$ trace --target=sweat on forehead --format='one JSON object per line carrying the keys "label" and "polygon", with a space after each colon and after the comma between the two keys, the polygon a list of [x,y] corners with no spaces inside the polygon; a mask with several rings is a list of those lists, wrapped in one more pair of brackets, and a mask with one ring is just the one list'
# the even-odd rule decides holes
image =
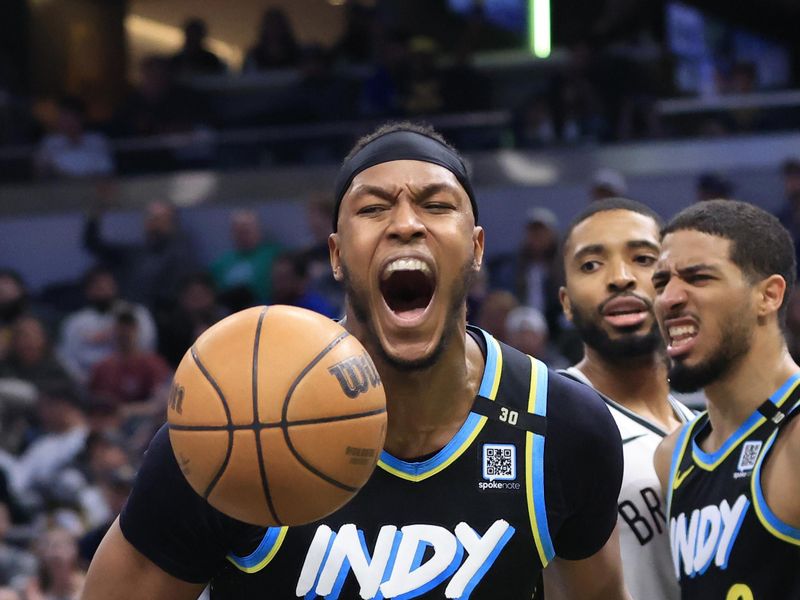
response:
{"label": "sweat on forehead", "polygon": [[371,140],[346,160],[340,170],[335,187],[335,204],[332,219],[333,232],[336,232],[338,227],[338,215],[342,200],[355,177],[364,170],[383,163],[401,160],[414,160],[438,165],[452,172],[469,197],[476,223],[478,218],[478,210],[464,162],[453,150],[438,140],[419,132],[406,130],[394,130]]}

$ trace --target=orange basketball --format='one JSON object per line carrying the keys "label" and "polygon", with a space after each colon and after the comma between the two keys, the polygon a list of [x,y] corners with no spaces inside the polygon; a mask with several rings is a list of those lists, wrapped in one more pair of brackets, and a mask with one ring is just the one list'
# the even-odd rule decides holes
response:
{"label": "orange basketball", "polygon": [[343,506],[368,480],[380,455],[386,432],[385,393],[374,365],[362,345],[337,323],[308,310],[285,306],[250,308],[227,317],[202,334],[181,361],[175,375],[168,408],[169,435],[178,464],[193,489],[221,511],[234,518],[261,526],[297,525],[318,520]]}

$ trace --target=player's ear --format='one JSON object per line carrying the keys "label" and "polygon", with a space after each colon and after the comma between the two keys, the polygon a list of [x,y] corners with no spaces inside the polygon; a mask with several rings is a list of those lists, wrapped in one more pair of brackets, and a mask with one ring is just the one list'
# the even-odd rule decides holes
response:
{"label": "player's ear", "polygon": [[331,233],[329,236],[328,241],[330,260],[331,265],[334,278],[337,281],[342,281],[343,276],[340,256],[339,235],[338,233]]}
{"label": "player's ear", "polygon": [[483,262],[484,246],[484,232],[483,228],[479,226],[475,226],[473,229],[473,234],[472,238],[473,242],[473,268],[475,272],[479,271]]}
{"label": "player's ear", "polygon": [[783,302],[786,291],[786,280],[780,275],[774,274],[760,281],[755,287],[756,297],[757,316],[761,318],[769,316],[778,312]]}
{"label": "player's ear", "polygon": [[572,323],[572,309],[571,302],[568,295],[565,287],[561,286],[559,289],[559,299],[564,313],[568,320]]}

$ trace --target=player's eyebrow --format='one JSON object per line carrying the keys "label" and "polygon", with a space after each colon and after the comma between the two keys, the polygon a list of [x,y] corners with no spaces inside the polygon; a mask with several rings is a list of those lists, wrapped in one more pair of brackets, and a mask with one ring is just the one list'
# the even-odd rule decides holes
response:
{"label": "player's eyebrow", "polygon": [[578,261],[586,256],[591,255],[604,254],[606,249],[605,245],[601,244],[590,244],[579,247],[573,255],[573,260]]}
{"label": "player's eyebrow", "polygon": [[[700,263],[676,269],[678,275],[683,278],[705,271],[709,271],[715,273],[719,273],[719,268],[713,265],[704,263]],[[652,276],[652,281],[667,281],[671,276],[671,270],[667,268],[663,268],[656,270]]]}
{"label": "player's eyebrow", "polygon": [[647,249],[652,251],[655,253],[660,253],[660,247],[655,243],[651,241],[642,239],[643,240],[632,240],[627,242],[626,245],[629,249]]}
{"label": "player's eyebrow", "polygon": [[720,270],[715,266],[710,264],[704,263],[697,264],[688,266],[677,269],[678,274],[682,277],[689,275],[693,275],[703,271],[710,271],[716,273]]}
{"label": "player's eyebrow", "polygon": [[[390,188],[369,184],[360,184],[349,193],[355,199],[365,196],[374,196],[390,202],[394,201],[399,193],[399,190],[395,185]],[[457,195],[457,191],[454,185],[444,182],[431,183],[414,190],[413,194],[415,202],[421,202],[439,193],[448,193],[455,196]]]}

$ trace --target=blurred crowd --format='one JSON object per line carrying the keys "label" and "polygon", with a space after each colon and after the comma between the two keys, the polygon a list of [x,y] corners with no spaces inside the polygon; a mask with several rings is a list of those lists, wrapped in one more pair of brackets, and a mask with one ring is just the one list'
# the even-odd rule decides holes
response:
{"label": "blurred crowd", "polygon": [[[77,177],[156,169],[174,166],[220,165],[224,160],[196,146],[139,161],[129,153],[115,153],[113,140],[180,133],[203,135],[213,131],[353,119],[413,118],[498,109],[511,115],[499,135],[468,135],[456,140],[463,149],[506,146],[533,148],[553,145],[652,138],[678,133],[665,128],[654,107],[659,98],[681,95],[675,84],[674,62],[663,40],[663,23],[628,22],[611,10],[600,17],[587,37],[569,44],[560,60],[510,73],[511,85],[487,67],[478,68],[474,59],[489,40],[512,36],[489,23],[478,3],[472,13],[459,19],[446,49],[435,38],[389,23],[372,8],[351,1],[347,6],[347,23],[339,39],[328,48],[317,43],[301,44],[287,15],[279,7],[266,10],[240,70],[245,76],[280,74],[245,101],[233,100],[224,93],[225,83],[238,75],[210,49],[208,25],[197,17],[185,22],[183,47],[173,55],[149,56],[142,61],[128,91],[111,112],[94,110],[97,98],[67,96],[50,100],[32,99],[0,67],[0,124],[0,144],[38,144],[30,173],[40,177]],[[795,126],[795,111],[768,118],[759,108],[698,115],[681,130],[706,137]],[[760,90],[755,64],[740,61],[712,76],[720,95],[749,93]],[[299,149],[285,148],[263,160],[314,160],[314,143],[306,143]],[[516,47],[524,47],[524,36],[517,34]],[[338,155],[334,149],[323,158]]]}
{"label": "blurred crowd", "polygon": [[[197,336],[226,315],[250,306],[267,303],[297,305],[337,319],[343,312],[343,291],[331,275],[328,256],[331,202],[319,196],[307,201],[308,228],[314,237],[304,248],[286,248],[272,241],[256,210],[232,210],[228,226],[232,248],[207,264],[199,264],[175,206],[153,201],[142,211],[143,243],[122,245],[104,234],[105,212],[100,204],[85,216],[82,244],[97,260],[80,281],[35,295],[26,284],[24,275],[7,268],[0,269],[0,600],[63,600],[77,598],[85,570],[102,537],[124,503],[149,440],[164,421],[172,374]],[[468,292],[468,320],[555,368],[565,367],[581,359],[581,342],[562,315],[558,292],[563,278],[559,236],[566,227],[548,207],[531,206],[521,218],[521,240],[516,251],[489,256]],[[786,197],[779,215],[800,248],[800,159],[788,159],[782,167]],[[628,194],[624,176],[605,168],[596,173],[585,201]],[[697,202],[736,193],[722,174],[707,173],[697,179]],[[800,293],[792,297],[788,315],[789,347],[800,360]]]}

